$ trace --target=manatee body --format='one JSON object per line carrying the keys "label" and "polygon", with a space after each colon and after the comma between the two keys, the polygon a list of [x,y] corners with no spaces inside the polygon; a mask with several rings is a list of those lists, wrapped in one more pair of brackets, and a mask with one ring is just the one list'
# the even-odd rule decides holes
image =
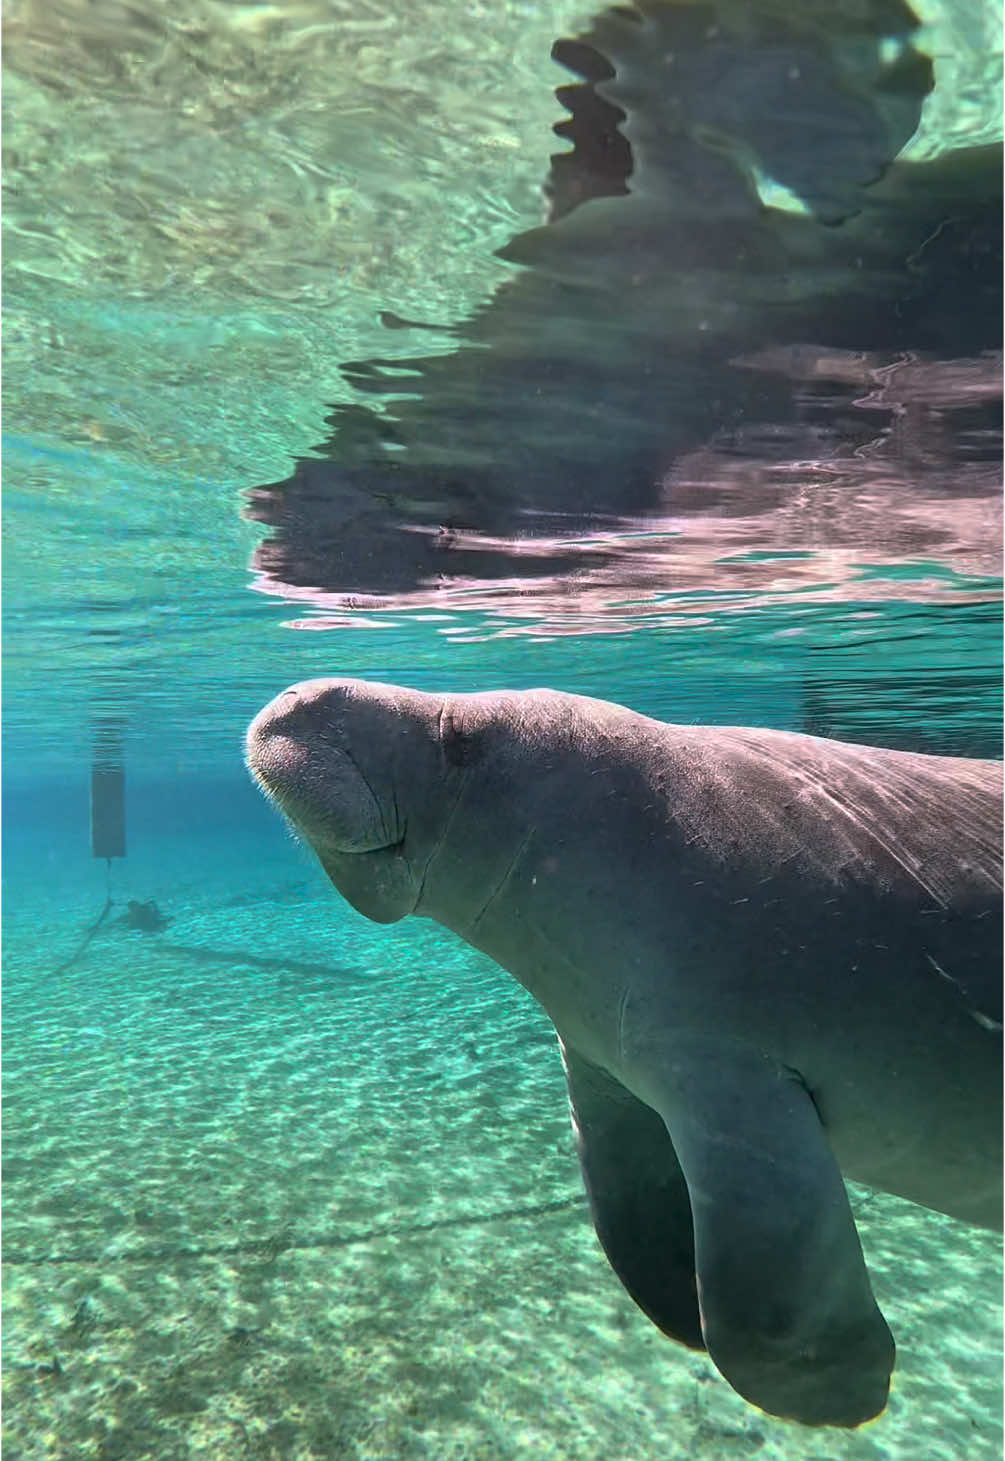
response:
{"label": "manatee body", "polygon": [[606,702],[545,690],[443,696],[350,679],[310,680],[280,694],[250,725],[246,749],[252,774],[316,853],[335,886],[360,913],[386,924],[412,913],[432,918],[496,960],[537,997],[558,1030],[592,1217],[609,1260],[635,1301],[669,1336],[708,1353],[735,1390],[768,1412],[810,1424],[856,1425],[883,1410],[896,1349],[874,1300],[841,1174],[977,1225],[1001,1224],[1001,768],[999,763],[897,752],[774,730],[668,725]]}

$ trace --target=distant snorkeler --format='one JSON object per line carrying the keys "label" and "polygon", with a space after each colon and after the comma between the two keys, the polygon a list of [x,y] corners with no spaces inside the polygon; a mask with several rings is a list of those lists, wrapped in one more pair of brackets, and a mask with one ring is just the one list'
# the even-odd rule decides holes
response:
{"label": "distant snorkeler", "polygon": [[153,899],[142,902],[130,899],[127,904],[125,912],[115,921],[132,930],[148,934],[162,931],[174,920],[169,916],[163,915]]}

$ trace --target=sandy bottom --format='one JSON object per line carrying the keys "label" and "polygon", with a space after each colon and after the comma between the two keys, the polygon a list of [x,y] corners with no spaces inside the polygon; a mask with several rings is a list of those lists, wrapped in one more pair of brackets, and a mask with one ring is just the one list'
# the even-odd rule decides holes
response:
{"label": "sandy bottom", "polygon": [[809,1431],[764,1417],[736,1396],[708,1363],[665,1340],[632,1305],[606,1264],[588,1221],[569,1127],[562,1073],[551,1029],[528,997],[495,967],[417,922],[382,931],[345,912],[312,870],[290,864],[290,878],[249,862],[247,875],[209,889],[192,874],[156,885],[171,926],[149,937],[108,921],[69,970],[53,976],[98,910],[80,889],[51,902],[6,892],[4,1456],[24,1461],[52,1458],[284,1458],[434,1458],[438,1461],[544,1456],[579,1461],[758,1456],[820,1461],[896,1456],[990,1461],[1002,1455],[1001,1257],[997,1240],[889,1198],[853,1193],[876,1293],[899,1343],[898,1369],[887,1414],[859,1432]]}

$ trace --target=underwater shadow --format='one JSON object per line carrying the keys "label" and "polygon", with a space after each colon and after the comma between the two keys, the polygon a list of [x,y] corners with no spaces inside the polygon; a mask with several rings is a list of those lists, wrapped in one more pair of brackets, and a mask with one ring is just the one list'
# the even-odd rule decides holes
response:
{"label": "underwater shadow", "polygon": [[191,962],[218,965],[223,964],[230,967],[247,966],[266,972],[301,976],[317,980],[356,984],[370,982],[373,977],[362,970],[354,970],[310,962],[261,956],[240,948],[213,948],[205,946],[161,942],[158,947],[163,952],[177,955]]}

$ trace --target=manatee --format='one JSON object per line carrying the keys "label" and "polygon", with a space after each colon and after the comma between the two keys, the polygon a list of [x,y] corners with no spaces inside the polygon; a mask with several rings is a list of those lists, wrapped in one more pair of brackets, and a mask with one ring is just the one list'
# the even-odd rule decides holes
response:
{"label": "manatee", "polygon": [[352,907],[381,924],[413,914],[431,918],[498,962],[536,997],[558,1033],[591,1215],[608,1259],[635,1302],[670,1337],[708,1354],[734,1390],[766,1412],[810,1425],[856,1426],[884,1410],[896,1346],[873,1296],[843,1176],[980,1226],[1001,1223],[1001,766],[996,762],[901,752],[777,730],[666,724],[611,703],[545,689],[448,695],[350,679],[314,679],[286,689],[257,715],[247,734],[248,767]]}

